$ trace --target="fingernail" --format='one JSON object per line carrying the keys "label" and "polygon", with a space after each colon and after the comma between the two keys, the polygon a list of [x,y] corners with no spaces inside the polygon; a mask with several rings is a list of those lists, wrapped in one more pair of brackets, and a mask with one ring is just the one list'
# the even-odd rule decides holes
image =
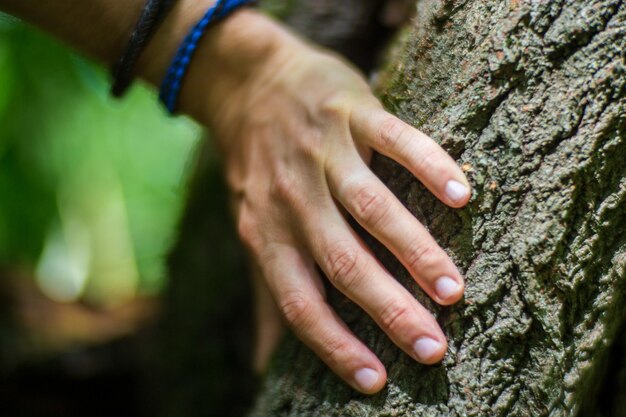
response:
{"label": "fingernail", "polygon": [[446,300],[455,296],[458,295],[461,286],[453,279],[447,276],[443,276],[435,282],[435,290],[439,298]]}
{"label": "fingernail", "polygon": [[445,191],[449,198],[454,201],[460,201],[465,199],[469,196],[470,192],[467,186],[455,180],[449,180],[446,185]]}
{"label": "fingernail", "polygon": [[355,374],[355,380],[358,386],[364,391],[370,391],[377,383],[379,378],[379,374],[375,370],[367,368],[359,369]]}
{"label": "fingernail", "polygon": [[429,337],[419,337],[414,344],[414,349],[415,353],[420,361],[428,362],[429,361],[440,352],[442,345],[441,343]]}

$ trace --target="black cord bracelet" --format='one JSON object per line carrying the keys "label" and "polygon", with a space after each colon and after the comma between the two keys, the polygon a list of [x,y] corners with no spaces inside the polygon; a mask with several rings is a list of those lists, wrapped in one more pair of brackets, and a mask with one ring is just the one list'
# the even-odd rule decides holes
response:
{"label": "black cord bracelet", "polygon": [[148,0],[144,8],[137,24],[131,36],[125,51],[118,63],[112,71],[114,79],[111,90],[111,94],[116,97],[122,97],[132,83],[134,78],[134,69],[141,53],[171,9],[176,0]]}

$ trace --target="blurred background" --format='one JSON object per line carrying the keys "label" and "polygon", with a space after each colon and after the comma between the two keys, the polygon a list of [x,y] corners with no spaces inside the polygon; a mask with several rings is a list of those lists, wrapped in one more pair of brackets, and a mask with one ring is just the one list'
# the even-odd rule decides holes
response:
{"label": "blurred background", "polygon": [[[8,414],[6,401],[0,401],[1,415],[29,415],[23,404],[41,401],[61,380],[42,377],[42,373],[56,377],[63,372],[43,368],[60,366],[59,358],[65,355],[64,371],[91,372],[93,355],[76,354],[88,346],[104,346],[151,324],[159,309],[159,296],[165,284],[165,257],[174,239],[186,193],[186,186],[202,131],[190,119],[167,117],[158,104],[154,93],[140,86],[133,88],[124,100],[117,101],[108,96],[109,80],[106,71],[79,57],[54,40],[6,15],[0,15],[0,400],[8,398],[17,402]],[[48,402],[32,415],[70,415],[65,405]],[[37,381],[41,381],[44,389],[37,388]]]}
{"label": "blurred background", "polygon": [[32,274],[38,288],[49,297],[58,301],[86,300],[102,305],[119,303],[139,295],[156,294],[162,286],[164,274],[162,256],[167,250],[184,196],[185,175],[201,130],[185,118],[168,118],[156,103],[154,94],[142,88],[134,88],[125,100],[117,101],[108,96],[109,80],[103,70],[76,56],[54,41],[5,16],[0,21],[0,200],[0,260],[3,265],[16,266]]}

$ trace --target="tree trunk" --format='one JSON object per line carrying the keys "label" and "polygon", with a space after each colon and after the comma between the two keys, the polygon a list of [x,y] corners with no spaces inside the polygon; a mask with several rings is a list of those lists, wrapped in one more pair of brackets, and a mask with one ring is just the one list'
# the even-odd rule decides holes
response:
{"label": "tree trunk", "polygon": [[454,307],[440,308],[429,301],[398,262],[378,244],[369,240],[388,270],[435,313],[449,340],[449,352],[439,366],[420,366],[398,350],[362,311],[336,292],[331,292],[331,301],[352,329],[379,355],[389,371],[388,387],[377,396],[361,396],[339,381],[308,349],[289,337],[277,352],[252,416],[625,416],[626,402],[626,308],[626,121],[626,6],[622,0],[509,0],[423,0],[417,3],[418,13],[397,44],[379,83],[384,103],[392,111],[438,140],[464,167],[476,191],[470,205],[462,210],[452,210],[437,201],[409,173],[384,157],[375,158],[373,169],[425,225],[461,268],[467,279],[466,299]]}

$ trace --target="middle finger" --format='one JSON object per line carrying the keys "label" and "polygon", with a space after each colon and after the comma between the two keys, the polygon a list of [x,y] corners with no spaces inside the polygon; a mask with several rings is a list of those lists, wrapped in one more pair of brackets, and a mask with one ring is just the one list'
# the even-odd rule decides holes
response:
{"label": "middle finger", "polygon": [[388,248],[402,263],[425,291],[437,302],[444,305],[452,304],[460,299],[463,293],[463,279],[453,262],[432,237],[428,231],[372,172],[356,153],[350,157],[344,157],[335,165],[329,165],[327,169],[327,178],[332,194],[365,229]]}
{"label": "middle finger", "polygon": [[365,244],[351,228],[330,197],[325,203],[316,202],[318,206],[301,215],[304,242],[320,267],[334,286],[364,309],[381,327],[396,344],[415,359],[423,363],[433,363],[439,361],[445,352],[446,344],[445,338],[435,319],[415,298],[378,263]]}

